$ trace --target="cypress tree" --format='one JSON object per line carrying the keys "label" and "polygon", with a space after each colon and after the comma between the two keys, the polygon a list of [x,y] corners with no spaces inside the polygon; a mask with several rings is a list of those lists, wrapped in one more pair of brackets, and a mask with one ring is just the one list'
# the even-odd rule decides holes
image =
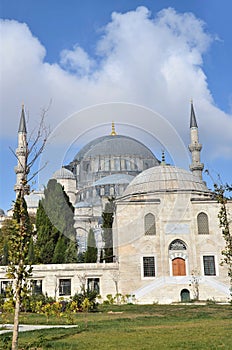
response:
{"label": "cypress tree", "polygon": [[4,220],[3,224],[0,230],[0,265],[4,266],[8,265],[9,251],[9,238],[11,235],[12,231],[14,228],[13,222],[12,219],[8,219]]}
{"label": "cypress tree", "polygon": [[[44,198],[40,201],[38,210],[37,211],[36,221],[37,235],[36,249],[37,261],[40,263],[65,263],[74,262],[76,256],[77,258],[77,245],[69,242],[76,242],[76,232],[74,228],[74,209],[68,197],[63,188],[55,179],[51,179],[44,191]],[[68,255],[65,251],[72,249],[72,254]],[[62,239],[60,242],[61,237],[62,235]]]}
{"label": "cypress tree", "polygon": [[104,249],[104,260],[107,262],[113,262],[113,242],[112,229],[114,217],[115,205],[114,198],[112,197],[113,198],[108,198],[108,202],[106,203],[105,208],[102,214],[103,224],[102,222],[103,234],[103,240],[105,244]]}
{"label": "cypress tree", "polygon": [[97,259],[97,253],[96,242],[94,232],[92,228],[89,231],[88,235],[87,246],[87,250],[85,254],[85,262],[88,263],[96,263]]}
{"label": "cypress tree", "polygon": [[55,248],[54,253],[52,260],[52,263],[58,264],[60,263],[64,263],[65,261],[65,256],[66,246],[64,238],[63,234],[62,236],[61,234],[58,240]]}
{"label": "cypress tree", "polygon": [[4,266],[8,265],[9,261],[9,253],[8,240],[5,240],[4,243],[3,250],[2,265]]}
{"label": "cypress tree", "polygon": [[34,246],[33,237],[31,237],[30,240],[28,251],[28,260],[30,264],[35,264],[35,260],[36,262],[35,257]]}
{"label": "cypress tree", "polygon": [[36,219],[37,239],[35,247],[36,253],[36,259],[37,263],[45,263],[43,264],[51,263],[55,248],[59,235],[59,231],[52,224],[44,208],[42,200],[41,202],[40,200],[39,205],[37,212]]}
{"label": "cypress tree", "polygon": [[71,240],[70,241],[67,248],[65,252],[65,263],[77,263],[78,261],[77,248],[77,244]]}

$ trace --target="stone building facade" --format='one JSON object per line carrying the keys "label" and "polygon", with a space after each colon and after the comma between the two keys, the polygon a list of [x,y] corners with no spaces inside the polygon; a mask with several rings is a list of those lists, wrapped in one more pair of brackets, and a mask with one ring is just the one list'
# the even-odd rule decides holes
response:
{"label": "stone building facade", "polygon": [[[225,245],[218,219],[219,205],[202,179],[203,165],[200,158],[201,146],[199,142],[198,128],[193,106],[191,103],[190,128],[190,143],[189,148],[192,158],[190,171],[166,164],[164,157],[159,162],[148,148],[134,139],[116,134],[113,124],[111,135],[99,138],[86,145],[77,155],[71,163],[54,173],[53,178],[61,183],[75,207],[75,222],[80,248],[85,251],[88,229],[93,228],[98,242],[98,246],[102,248],[101,231],[101,215],[104,204],[109,196],[115,197],[116,209],[114,214],[113,235],[114,263],[76,264],[38,265],[33,267],[33,278],[37,290],[54,297],[69,297],[79,291],[83,284],[90,289],[96,289],[104,300],[108,294],[118,294],[129,295],[139,303],[169,303],[197,299],[204,300],[211,299],[225,303],[230,299],[229,281],[226,265],[221,266],[222,252]],[[0,267],[0,286],[2,292],[9,281],[5,276],[6,267]],[[22,121],[23,115],[20,122],[20,133],[27,131]],[[228,201],[227,210],[232,213],[232,202]],[[19,171],[17,166],[17,180]],[[20,140],[24,140],[21,134]]]}

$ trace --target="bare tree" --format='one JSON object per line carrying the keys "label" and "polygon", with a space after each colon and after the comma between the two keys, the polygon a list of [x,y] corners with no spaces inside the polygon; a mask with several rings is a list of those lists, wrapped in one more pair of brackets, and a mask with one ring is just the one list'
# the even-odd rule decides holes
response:
{"label": "bare tree", "polygon": [[18,164],[16,168],[16,173],[19,174],[17,185],[15,188],[17,194],[17,198],[14,207],[13,216],[14,228],[10,240],[9,265],[7,271],[7,276],[14,280],[14,295],[15,299],[14,324],[12,342],[12,350],[18,350],[18,344],[19,316],[22,298],[27,289],[27,281],[33,271],[28,261],[28,251],[31,235],[31,229],[30,220],[27,212],[27,208],[25,199],[25,195],[29,194],[30,190],[29,182],[34,178],[43,167],[31,174],[33,166],[43,151],[50,133],[49,129],[45,125],[44,120],[48,109],[44,109],[41,114],[38,128],[33,131],[27,142],[27,137],[26,126],[23,106],[22,110],[22,114],[20,123],[25,123],[21,128],[20,144],[16,152],[12,151],[17,159]]}
{"label": "bare tree", "polygon": [[191,272],[191,276],[190,285],[188,285],[192,287],[193,297],[194,301],[199,301],[199,292],[200,278],[200,274],[198,270],[199,269],[195,269]]}

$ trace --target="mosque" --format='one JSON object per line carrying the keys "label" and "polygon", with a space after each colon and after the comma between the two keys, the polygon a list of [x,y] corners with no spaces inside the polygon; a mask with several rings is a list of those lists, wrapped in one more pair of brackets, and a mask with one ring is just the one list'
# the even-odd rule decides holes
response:
{"label": "mosque", "polygon": [[[112,263],[100,262],[100,258],[96,263],[34,265],[32,278],[39,291],[54,297],[68,297],[78,292],[83,284],[88,288],[97,290],[103,301],[108,294],[129,296],[128,300],[143,304],[148,303],[168,303],[194,300],[213,300],[221,302],[228,302],[230,295],[227,267],[221,264],[222,257],[221,252],[225,245],[218,219],[219,205],[202,179],[203,164],[200,158],[202,146],[199,142],[198,127],[193,105],[191,102],[190,123],[190,140],[189,149],[191,156],[190,170],[183,169],[167,164],[163,153],[161,161],[142,143],[133,138],[117,134],[113,122],[111,134],[92,140],[79,151],[71,162],[55,172],[52,177],[61,183],[75,208],[75,225],[80,252],[85,252],[87,236],[91,227],[94,231],[99,252],[104,245],[102,238],[102,212],[109,197],[114,197],[116,205],[113,226],[113,249],[114,259]],[[24,109],[22,110],[18,133],[18,146],[17,153],[19,161],[15,170],[17,178],[15,188],[16,194],[19,189],[22,176],[20,164],[24,162],[24,150],[27,136]],[[35,192],[26,197],[29,212],[35,212],[43,193]],[[5,276],[5,267],[0,267],[1,290],[7,285],[8,281]],[[228,210],[232,211],[232,202],[228,201]]]}

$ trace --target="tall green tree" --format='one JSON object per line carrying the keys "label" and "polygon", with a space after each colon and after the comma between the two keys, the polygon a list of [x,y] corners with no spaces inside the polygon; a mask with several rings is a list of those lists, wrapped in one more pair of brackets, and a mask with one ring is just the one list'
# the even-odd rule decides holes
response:
{"label": "tall green tree", "polygon": [[59,236],[59,232],[57,228],[53,225],[46,212],[42,201],[40,201],[37,211],[36,220],[36,226],[37,238],[35,246],[36,263],[42,263],[47,264],[52,262],[53,257],[55,248],[58,241]]}
{"label": "tall green tree", "polygon": [[5,266],[7,266],[9,261],[8,259],[9,257],[9,238],[11,234],[14,224],[12,219],[8,219],[4,220],[3,224],[0,230],[0,265]]}
{"label": "tall green tree", "polygon": [[66,262],[65,261],[65,253],[67,248],[64,237],[65,236],[61,235],[60,236],[55,247],[54,254],[53,253],[52,263],[57,264]]}
{"label": "tall green tree", "polygon": [[103,218],[102,227],[103,231],[104,251],[104,260],[107,262],[113,262],[113,241],[112,228],[114,219],[115,205],[115,197],[110,197],[112,198],[108,198],[108,202],[106,203],[105,208],[102,214],[102,220]]}
{"label": "tall green tree", "polygon": [[88,263],[96,263],[97,261],[97,250],[95,237],[93,229],[91,228],[89,231],[88,235],[87,244],[87,249],[85,255],[85,262]]}
{"label": "tall green tree", "polygon": [[[77,255],[76,232],[74,228],[74,209],[68,197],[63,188],[55,179],[51,179],[44,191],[44,198],[40,201],[36,218],[37,239],[36,246],[36,255],[39,263],[62,263],[77,262]],[[71,250],[72,254],[68,255],[66,252]]]}
{"label": "tall green tree", "polygon": [[230,279],[230,283],[231,299],[232,297],[232,234],[230,224],[231,220],[230,215],[231,213],[228,212],[228,208],[227,203],[228,203],[228,199],[232,199],[226,194],[232,192],[232,186],[228,185],[229,184],[223,185],[224,184],[218,185],[219,184],[214,184],[214,193],[217,200],[220,205],[220,208],[218,216],[219,220],[219,224],[222,229],[222,234],[224,238],[225,242],[225,247],[222,251],[222,253],[223,259],[222,264],[226,265],[228,269],[228,276]]}

